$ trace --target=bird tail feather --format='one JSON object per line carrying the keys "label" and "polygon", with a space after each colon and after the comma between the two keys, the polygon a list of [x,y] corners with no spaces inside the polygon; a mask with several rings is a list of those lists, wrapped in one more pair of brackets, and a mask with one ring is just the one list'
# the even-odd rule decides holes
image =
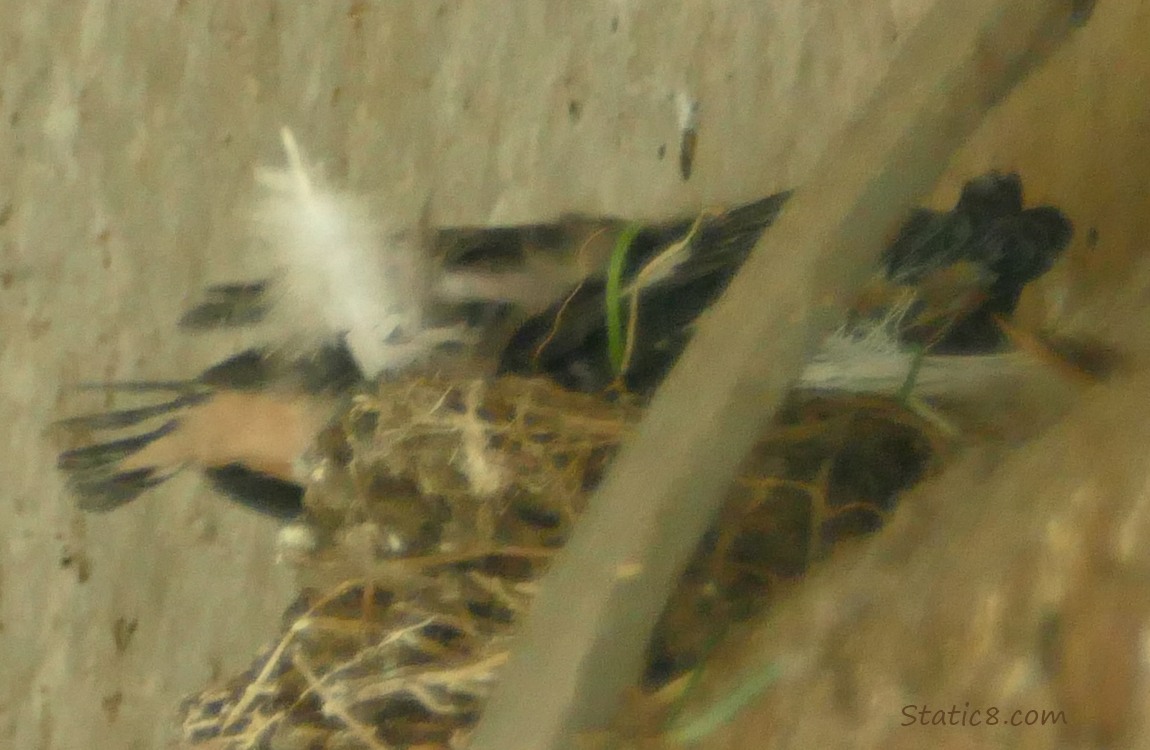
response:
{"label": "bird tail feather", "polygon": [[148,392],[174,395],[157,404],[87,414],[58,421],[51,427],[56,439],[63,448],[56,465],[65,475],[68,486],[76,494],[79,507],[84,510],[100,512],[109,511],[131,501],[147,490],[167,480],[183,467],[178,465],[161,465],[133,466],[128,462],[146,448],[173,433],[178,427],[180,413],[202,402],[210,394],[195,383],[154,383],[131,382],[106,384],[103,388],[109,391]]}

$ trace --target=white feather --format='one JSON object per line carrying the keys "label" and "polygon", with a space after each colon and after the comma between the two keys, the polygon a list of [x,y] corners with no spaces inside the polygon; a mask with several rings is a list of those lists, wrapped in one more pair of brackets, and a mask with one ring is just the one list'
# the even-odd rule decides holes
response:
{"label": "white feather", "polygon": [[[858,393],[896,394],[906,385],[914,367],[915,353],[895,347],[875,346],[873,342],[836,333],[825,342],[815,357],[805,368],[800,379],[800,387],[813,390]],[[1029,355],[1018,351],[990,355],[928,355],[923,358],[912,380],[912,392],[920,397],[970,396],[1052,375],[1049,367]]]}
{"label": "white feather", "polygon": [[800,376],[799,386],[811,390],[895,395],[909,384],[914,395],[926,398],[943,396],[958,397],[977,395],[1041,378],[1051,376],[1049,367],[1026,353],[1014,351],[988,355],[928,355],[923,357],[914,371],[917,354],[899,343],[898,331],[914,300],[908,297],[891,308],[882,320],[842,327],[826,339]]}
{"label": "white feather", "polygon": [[329,189],[305,161],[290,129],[280,131],[288,162],[285,169],[260,169],[256,177],[265,190],[254,213],[257,234],[270,244],[278,261],[273,315],[291,336],[321,341],[343,336],[362,372],[369,377],[402,370],[426,357],[436,346],[464,335],[458,328],[428,328],[425,322],[426,286],[423,249],[413,227],[389,224],[388,218],[360,197]]}

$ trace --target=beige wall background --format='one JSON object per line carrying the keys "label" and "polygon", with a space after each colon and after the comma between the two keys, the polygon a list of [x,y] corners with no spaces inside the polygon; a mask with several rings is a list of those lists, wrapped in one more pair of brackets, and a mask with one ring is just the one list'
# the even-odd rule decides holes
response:
{"label": "beige wall background", "polygon": [[[537,221],[574,211],[654,217],[742,199],[799,184],[828,140],[866,95],[928,0],[778,0],[669,4],[648,0],[542,0],[533,3],[340,0],[323,3],[208,0],[11,0],[0,18],[0,527],[0,746],[26,748],[152,748],[166,745],[177,698],[241,667],[273,632],[291,593],[290,575],[273,564],[274,526],[212,496],[188,475],[145,500],[107,516],[81,516],[64,492],[43,429],[50,420],[92,404],[68,387],[84,380],[186,377],[246,342],[238,335],[175,335],[174,322],[204,284],[258,274],[267,259],[247,238],[245,209],[256,165],[279,163],[278,128],[287,124],[337,184],[369,193],[401,219],[426,209],[435,224]],[[1021,169],[1032,199],[1056,202],[1099,239],[1089,248],[1080,230],[1073,255],[1027,306],[1036,321],[1071,317],[1108,289],[1142,251],[1150,219],[1150,45],[1150,9],[1144,1],[1101,2],[1090,25],[988,120],[939,187],[938,201],[949,202],[964,179],[991,166]],[[679,122],[677,96],[699,101],[699,144],[693,177],[685,183],[678,174]]]}

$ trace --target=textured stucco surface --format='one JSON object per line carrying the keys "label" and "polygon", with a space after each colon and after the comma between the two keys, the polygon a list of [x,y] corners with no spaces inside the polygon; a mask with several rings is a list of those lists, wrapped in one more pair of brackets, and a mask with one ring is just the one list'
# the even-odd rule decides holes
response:
{"label": "textured stucco surface", "polygon": [[[825,143],[878,79],[890,54],[925,2],[720,1],[668,9],[665,3],[610,0],[584,2],[288,2],[12,0],[0,20],[0,488],[0,746],[27,748],[151,748],[165,745],[176,698],[240,667],[273,631],[291,592],[290,576],[273,565],[274,526],[212,496],[191,476],[182,476],[150,498],[108,516],[80,516],[63,490],[42,428],[52,419],[89,405],[67,386],[84,380],[168,378],[191,374],[243,343],[240,335],[173,336],[174,321],[205,283],[259,274],[266,259],[248,239],[245,216],[255,166],[279,161],[278,127],[288,125],[336,183],[373,194],[401,220],[424,212],[436,224],[540,220],[575,211],[652,217],[750,197],[799,183]],[[1102,279],[1097,267],[1132,257],[1145,233],[1147,148],[1134,149],[1147,131],[1147,65],[1129,49],[1150,36],[1145,2],[1103,6],[1089,29],[991,120],[957,162],[948,186],[987,166],[1020,167],[1035,197],[1066,204],[1072,216],[1099,228],[1099,261],[1070,259],[1084,278]],[[683,183],[678,174],[678,95],[699,100],[699,145],[693,178]]]}

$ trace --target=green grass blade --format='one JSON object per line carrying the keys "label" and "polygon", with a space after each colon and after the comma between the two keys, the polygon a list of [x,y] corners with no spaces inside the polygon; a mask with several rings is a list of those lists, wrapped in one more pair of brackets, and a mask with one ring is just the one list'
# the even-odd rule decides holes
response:
{"label": "green grass blade", "polygon": [[619,235],[613,249],[608,270],[605,296],[608,342],[608,352],[613,371],[620,377],[624,374],[625,341],[623,319],[622,278],[630,248],[643,225],[634,223],[627,226]]}

